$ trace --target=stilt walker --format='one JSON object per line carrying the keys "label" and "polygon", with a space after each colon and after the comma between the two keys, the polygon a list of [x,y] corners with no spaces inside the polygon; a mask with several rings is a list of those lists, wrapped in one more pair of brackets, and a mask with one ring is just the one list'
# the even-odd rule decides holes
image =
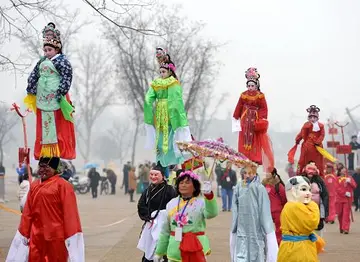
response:
{"label": "stilt walker", "polygon": [[238,151],[243,154],[252,161],[260,165],[263,165],[266,172],[272,172],[274,167],[274,156],[270,139],[267,133],[268,125],[268,109],[265,95],[260,90],[260,80],[259,82],[260,75],[256,68],[249,68],[245,73],[246,83],[248,90],[242,93],[241,94],[233,114],[233,132],[239,132]]}
{"label": "stilt walker", "polygon": [[[59,176],[60,157],[66,159],[74,159],[76,155],[75,148],[75,135],[72,115],[73,109],[70,103],[68,92],[70,88],[72,77],[72,68],[68,60],[62,53],[62,44],[60,40],[60,32],[56,29],[54,23],[50,23],[43,29],[43,48],[45,56],[37,63],[28,80],[27,95],[24,101],[32,111],[36,112],[36,138],[34,152],[35,159],[39,159],[38,175],[39,179],[30,184],[30,189],[27,196],[19,227],[13,240],[6,261],[8,262],[49,261],[65,262],[69,261],[78,262],[85,262],[84,241],[75,194],[72,185]],[[26,132],[24,132],[25,140],[24,158],[29,164],[29,153],[26,140]],[[14,106],[14,110],[18,111],[18,107]]]}

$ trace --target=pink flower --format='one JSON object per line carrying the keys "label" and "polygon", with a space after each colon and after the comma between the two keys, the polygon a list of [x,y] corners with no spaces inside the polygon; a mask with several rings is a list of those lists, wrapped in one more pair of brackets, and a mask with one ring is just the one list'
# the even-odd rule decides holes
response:
{"label": "pink flower", "polygon": [[[184,213],[182,217],[181,214],[178,212],[178,214],[177,212],[175,216],[175,220],[177,224],[177,225],[182,227],[188,223],[188,218]],[[180,217],[181,216],[181,219]]]}

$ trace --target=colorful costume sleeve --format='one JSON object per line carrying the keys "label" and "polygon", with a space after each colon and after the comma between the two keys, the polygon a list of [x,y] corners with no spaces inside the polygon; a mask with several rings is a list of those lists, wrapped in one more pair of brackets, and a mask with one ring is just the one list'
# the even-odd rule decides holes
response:
{"label": "colorful costume sleeve", "polygon": [[85,262],[85,255],[83,234],[82,232],[75,194],[71,184],[65,183],[61,188],[60,195],[63,206],[64,226],[64,235],[66,247],[68,251],[70,261],[79,262]]}
{"label": "colorful costume sleeve", "polygon": [[316,145],[321,145],[325,137],[325,132],[324,125],[319,123],[320,129],[320,135],[316,141],[315,142]]}
{"label": "colorful costume sleeve", "polygon": [[240,120],[243,109],[244,102],[241,95],[240,94],[240,98],[239,99],[236,107],[233,114],[233,118],[237,120]]}
{"label": "colorful costume sleeve", "polygon": [[73,73],[71,64],[70,63],[64,55],[60,55],[59,57],[53,60],[54,65],[58,72],[60,76],[60,82],[59,87],[57,91],[56,97],[59,102],[61,98],[61,97],[66,95],[68,92],[70,88],[72,81],[72,77]]}
{"label": "colorful costume sleeve", "polygon": [[259,103],[258,118],[261,119],[267,119],[268,117],[268,110],[267,103],[265,97],[264,93],[263,95],[262,93],[259,97]]}
{"label": "colorful costume sleeve", "polygon": [[179,128],[188,126],[188,122],[186,113],[183,100],[182,87],[179,85],[174,85],[168,88],[168,106],[170,122],[173,130],[175,131]]}
{"label": "colorful costume sleeve", "polygon": [[300,131],[297,135],[295,139],[295,143],[298,144],[300,143],[303,138],[302,137],[302,132]]}
{"label": "colorful costume sleeve", "polygon": [[40,76],[39,71],[39,67],[41,62],[44,61],[45,57],[42,57],[37,63],[33,70],[28,78],[28,85],[26,90],[28,94],[36,95],[37,87],[37,83]]}
{"label": "colorful costume sleeve", "polygon": [[144,120],[145,124],[152,125],[154,125],[154,121],[153,104],[156,99],[156,94],[153,88],[151,87],[150,87],[147,92],[145,96],[144,107]]}
{"label": "colorful costume sleeve", "polygon": [[204,200],[205,198],[205,203],[204,216],[206,219],[210,219],[216,217],[218,214],[218,207],[217,202],[215,197],[214,199],[214,194],[212,193],[208,195],[205,195]]}
{"label": "colorful costume sleeve", "polygon": [[144,104],[144,117],[146,136],[145,149],[154,149],[156,144],[156,133],[154,120],[153,105],[156,99],[156,94],[153,88],[151,87],[150,87],[146,94]]}
{"label": "colorful costume sleeve", "polygon": [[173,147],[176,156],[182,155],[177,145],[175,141],[192,141],[191,133],[190,130],[184,105],[182,87],[179,85],[174,85],[168,88],[168,105],[169,115],[171,126],[174,131]]}

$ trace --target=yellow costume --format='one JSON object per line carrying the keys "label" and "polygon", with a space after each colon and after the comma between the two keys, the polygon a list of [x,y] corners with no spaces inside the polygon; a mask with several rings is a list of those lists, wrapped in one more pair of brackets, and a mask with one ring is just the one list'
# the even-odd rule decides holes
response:
{"label": "yellow costume", "polygon": [[312,232],[317,228],[320,218],[320,214],[318,206],[315,202],[311,201],[309,204],[305,204],[298,202],[287,202],[282,211],[280,221],[281,219],[281,228],[283,236],[283,239],[280,245],[277,262],[314,262],[319,261],[318,257],[318,253],[322,252],[326,241]]}

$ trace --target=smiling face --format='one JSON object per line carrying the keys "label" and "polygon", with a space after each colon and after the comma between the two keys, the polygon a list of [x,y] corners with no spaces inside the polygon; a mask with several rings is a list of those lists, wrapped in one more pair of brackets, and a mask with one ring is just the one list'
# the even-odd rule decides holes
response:
{"label": "smiling face", "polygon": [[149,178],[152,184],[158,184],[162,183],[164,179],[162,173],[160,171],[156,170],[151,170],[149,176]]}

